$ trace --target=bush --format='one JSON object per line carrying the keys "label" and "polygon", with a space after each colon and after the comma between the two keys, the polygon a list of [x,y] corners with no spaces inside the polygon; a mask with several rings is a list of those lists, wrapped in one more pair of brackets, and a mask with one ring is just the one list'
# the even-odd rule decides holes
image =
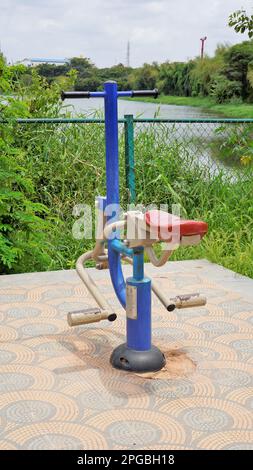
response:
{"label": "bush", "polygon": [[2,120],[7,118],[7,123],[0,126],[0,249],[0,274],[11,272],[25,260],[26,269],[41,268],[45,262],[46,254],[44,248],[46,241],[43,231],[49,228],[45,218],[47,210],[45,206],[36,202],[36,196],[33,183],[28,174],[25,162],[25,154],[22,148],[16,144],[13,120],[17,117],[28,117],[29,113],[27,105],[12,97],[18,87],[18,77],[24,71],[24,67],[7,67],[3,57],[0,57],[0,90],[6,94],[1,97],[0,106]]}
{"label": "bush", "polygon": [[236,99],[240,99],[241,95],[241,83],[237,81],[231,81],[227,79],[221,75],[217,75],[214,79],[210,87],[210,94],[218,104],[231,102]]}
{"label": "bush", "polygon": [[[15,123],[16,118],[35,116],[39,115],[49,116],[58,114],[60,108],[59,99],[60,90],[56,83],[50,87],[46,81],[33,72],[31,76],[32,83],[26,89],[25,82],[22,77],[26,69],[22,66],[7,67],[4,58],[0,56],[0,90],[3,94],[0,99],[1,118],[6,122],[0,125],[0,267],[0,274],[12,272],[29,271],[35,271],[47,268],[52,263],[53,251],[50,245],[48,234],[52,228],[51,222],[53,215],[40,198],[35,182],[36,167],[32,173],[27,162],[35,156],[30,152],[34,129],[30,131],[30,135],[24,128],[20,134]],[[27,141],[25,145],[23,140],[26,135]]]}

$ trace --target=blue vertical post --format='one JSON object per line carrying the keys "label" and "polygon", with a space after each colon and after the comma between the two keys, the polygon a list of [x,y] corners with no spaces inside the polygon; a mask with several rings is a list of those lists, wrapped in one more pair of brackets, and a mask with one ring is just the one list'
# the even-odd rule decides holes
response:
{"label": "blue vertical post", "polygon": [[105,124],[106,146],[106,173],[107,205],[112,204],[119,204],[119,175],[118,152],[118,122],[117,99],[117,83],[115,82],[109,81],[104,83],[105,97]]}
{"label": "blue vertical post", "polygon": [[[107,206],[113,205],[117,205],[116,212],[107,218],[118,217],[117,211],[119,210],[119,178],[118,145],[118,119],[117,100],[118,96],[117,91],[117,83],[113,81],[109,81],[104,83],[105,99],[105,126],[106,148],[106,188]],[[126,287],[120,260],[120,254],[113,249],[110,239],[108,242],[108,259],[111,279],[114,289],[119,300],[123,307],[125,308],[126,304]]]}
{"label": "blue vertical post", "polygon": [[127,310],[127,347],[137,351],[147,351],[151,349],[151,279],[144,277],[144,251],[143,247],[138,247],[134,248],[133,261],[133,277],[127,278],[127,288],[128,290],[130,285],[136,291],[136,318],[130,318],[128,315],[128,307]]}

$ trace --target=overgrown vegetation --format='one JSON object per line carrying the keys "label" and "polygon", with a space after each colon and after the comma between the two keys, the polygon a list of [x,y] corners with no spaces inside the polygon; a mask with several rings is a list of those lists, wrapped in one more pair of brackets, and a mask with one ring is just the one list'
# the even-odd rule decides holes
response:
{"label": "overgrown vegetation", "polygon": [[187,147],[183,143],[173,144],[169,149],[163,134],[158,132],[153,128],[139,134],[136,143],[136,168],[138,201],[147,204],[161,204],[166,203],[170,206],[174,203],[179,203],[181,207],[181,213],[183,217],[207,220],[210,230],[199,246],[176,250],[172,256],[173,260],[204,258],[251,277],[253,277],[253,194],[252,169],[249,165],[235,173],[235,178],[227,177],[222,170],[215,174],[207,167],[203,167],[194,160]]}
{"label": "overgrown vegetation", "polygon": [[[63,84],[56,81],[50,85],[34,71],[31,75],[29,85],[23,81],[23,67],[7,67],[1,57],[0,68],[0,93],[6,93],[1,99],[1,118],[8,120],[7,124],[0,124],[0,177],[1,181],[0,198],[0,273],[10,273],[68,268],[73,267],[78,255],[93,244],[92,240],[75,240],[72,236],[72,226],[77,217],[72,213],[74,205],[83,203],[94,205],[94,195],[105,194],[104,126],[95,124],[50,126],[45,124],[19,125],[15,123],[15,117],[46,116],[57,116],[60,111],[59,93]],[[165,132],[157,132],[155,125],[139,130],[136,134],[136,176],[138,201],[146,205],[150,203],[161,204],[181,203],[183,215],[205,219],[209,224],[211,230],[200,246],[175,251],[174,259],[206,258],[242,273],[253,277],[253,205],[252,166],[242,164],[235,179],[229,180],[220,172],[214,175],[196,161],[184,142],[168,142]],[[124,169],[124,144],[122,131],[120,142],[120,162],[122,205],[127,204]],[[63,86],[70,87],[76,76],[69,76]]]}
{"label": "overgrown vegetation", "polygon": [[248,166],[253,164],[253,128],[252,124],[244,124],[231,125],[229,129],[224,124],[215,129],[215,135],[217,139],[214,136],[209,143],[209,147],[212,153],[217,159],[221,160],[227,165],[235,167]]}
{"label": "overgrown vegetation", "polygon": [[0,55],[0,110],[1,118],[6,124],[0,124],[0,273],[28,271],[34,271],[44,269],[52,262],[54,247],[51,239],[48,235],[54,227],[56,214],[51,209],[44,197],[41,197],[38,182],[38,167],[34,166],[32,172],[29,162],[41,159],[41,149],[36,148],[36,141],[39,134],[45,141],[46,133],[41,129],[32,129],[25,131],[24,128],[18,130],[14,120],[18,117],[24,118],[43,114],[49,116],[57,114],[59,110],[59,87],[55,84],[49,87],[45,79],[38,76],[36,72],[32,73],[30,87],[25,87],[21,78],[24,72],[24,67],[20,66],[7,67],[3,57]]}

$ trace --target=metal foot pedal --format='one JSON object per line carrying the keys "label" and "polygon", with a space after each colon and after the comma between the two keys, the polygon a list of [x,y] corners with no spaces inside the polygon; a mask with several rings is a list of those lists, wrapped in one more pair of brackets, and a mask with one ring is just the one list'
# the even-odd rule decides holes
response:
{"label": "metal foot pedal", "polygon": [[168,311],[173,311],[175,308],[179,309],[195,307],[199,306],[198,307],[206,305],[207,300],[204,296],[199,293],[193,293],[191,294],[179,295],[174,298],[171,298],[171,303],[167,308]]}
{"label": "metal foot pedal", "polygon": [[117,317],[118,316],[114,313],[103,310],[99,308],[87,308],[89,309],[78,310],[80,311],[69,312],[67,316],[67,320],[70,327],[79,325],[93,323],[98,322],[102,320],[115,321]]}

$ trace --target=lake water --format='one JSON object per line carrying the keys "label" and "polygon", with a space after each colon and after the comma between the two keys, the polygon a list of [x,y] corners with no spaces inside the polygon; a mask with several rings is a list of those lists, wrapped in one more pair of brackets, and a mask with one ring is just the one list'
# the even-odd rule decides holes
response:
{"label": "lake water", "polygon": [[[123,118],[125,114],[131,114],[135,117],[152,118],[157,117],[173,119],[198,118],[207,118],[211,115],[196,107],[184,106],[168,105],[156,103],[152,103],[120,99],[118,102],[118,114],[119,118]],[[91,116],[98,112],[103,115],[103,98],[92,98],[88,99],[75,99],[65,100],[64,104],[70,106],[71,114],[79,114],[79,113]]]}

